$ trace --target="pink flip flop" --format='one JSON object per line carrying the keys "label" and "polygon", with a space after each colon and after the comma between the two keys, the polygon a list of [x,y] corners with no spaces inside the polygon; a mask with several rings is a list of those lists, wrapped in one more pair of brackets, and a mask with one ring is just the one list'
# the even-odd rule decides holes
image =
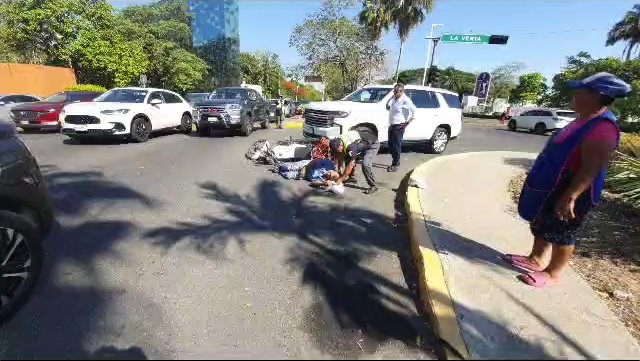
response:
{"label": "pink flip flop", "polygon": [[546,273],[542,272],[530,272],[532,273],[527,273],[519,275],[518,279],[524,283],[530,286],[541,289],[551,284],[555,284]]}
{"label": "pink flip flop", "polygon": [[543,268],[535,265],[531,263],[531,262],[527,256],[516,255],[512,254],[504,254],[501,258],[515,267],[519,269],[523,270],[527,272],[539,272],[543,270]]}

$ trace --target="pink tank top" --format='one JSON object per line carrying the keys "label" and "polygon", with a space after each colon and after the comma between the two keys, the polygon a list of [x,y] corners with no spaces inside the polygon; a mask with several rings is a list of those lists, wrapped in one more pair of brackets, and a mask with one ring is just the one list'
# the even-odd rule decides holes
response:
{"label": "pink tank top", "polygon": [[[583,141],[604,142],[610,147],[611,151],[616,150],[618,139],[618,129],[609,121],[600,121],[583,139]],[[576,119],[565,127],[558,135],[554,141],[557,143],[561,142],[578,129],[586,124],[589,119]],[[577,147],[569,157],[567,163],[567,167],[570,171],[575,172],[581,167],[581,156],[580,147]],[[601,115],[604,110],[602,112],[596,115],[597,116]]]}

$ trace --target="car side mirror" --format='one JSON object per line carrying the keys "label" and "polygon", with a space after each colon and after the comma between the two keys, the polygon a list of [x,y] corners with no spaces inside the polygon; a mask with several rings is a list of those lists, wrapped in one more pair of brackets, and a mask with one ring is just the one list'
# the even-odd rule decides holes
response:
{"label": "car side mirror", "polygon": [[152,99],[150,102],[150,103],[152,106],[156,106],[164,103],[163,102],[161,99]]}

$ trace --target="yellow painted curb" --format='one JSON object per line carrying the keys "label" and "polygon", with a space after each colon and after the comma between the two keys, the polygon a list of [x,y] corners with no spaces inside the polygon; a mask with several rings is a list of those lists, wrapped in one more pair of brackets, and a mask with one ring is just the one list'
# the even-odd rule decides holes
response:
{"label": "yellow painted curb", "polygon": [[421,190],[412,185],[420,182],[421,176],[429,165],[442,157],[422,164],[414,170],[411,176],[407,192],[405,205],[409,220],[409,230],[411,241],[411,249],[418,274],[419,292],[422,310],[425,314],[430,315],[434,330],[438,338],[446,343],[464,359],[469,359],[470,355],[462,334],[451,296],[446,281],[440,257],[429,235],[421,202]]}
{"label": "yellow painted curb", "polygon": [[303,122],[287,122],[283,124],[283,127],[286,129],[302,129],[303,127]]}

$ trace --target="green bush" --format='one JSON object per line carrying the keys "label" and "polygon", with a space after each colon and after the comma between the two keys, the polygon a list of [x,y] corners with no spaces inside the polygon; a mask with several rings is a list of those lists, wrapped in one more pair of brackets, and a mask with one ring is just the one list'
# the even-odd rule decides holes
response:
{"label": "green bush", "polygon": [[613,162],[608,179],[608,184],[614,192],[620,195],[632,205],[639,209],[640,209],[640,158],[635,158],[618,152],[618,158]]}
{"label": "green bush", "polygon": [[78,85],[73,85],[66,88],[65,87],[65,91],[78,92],[105,92],[108,90],[107,89],[103,87],[98,85],[88,84],[76,84]]}
{"label": "green bush", "polygon": [[621,131],[627,133],[640,133],[640,122],[632,122],[620,121],[619,124]]}
{"label": "green bush", "polygon": [[640,158],[640,134],[623,134],[621,138],[620,146],[619,148],[619,152],[623,153],[623,154],[637,158]]}

